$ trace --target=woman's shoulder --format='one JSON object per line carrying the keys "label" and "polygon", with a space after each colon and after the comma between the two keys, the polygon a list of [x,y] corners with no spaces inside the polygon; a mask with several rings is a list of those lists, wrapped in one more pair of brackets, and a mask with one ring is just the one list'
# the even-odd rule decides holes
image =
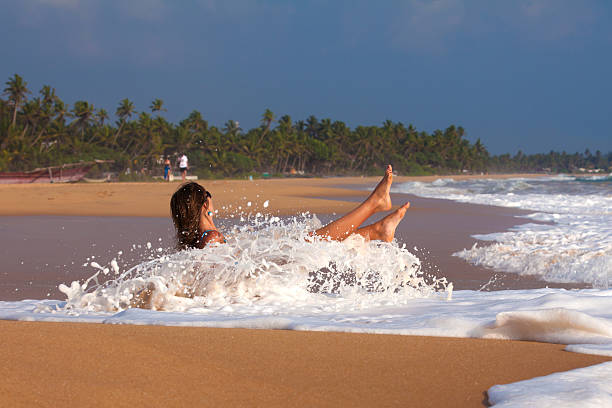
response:
{"label": "woman's shoulder", "polygon": [[224,237],[219,231],[215,230],[206,230],[202,235],[201,241],[203,246],[209,243],[220,242],[225,242],[225,238]]}

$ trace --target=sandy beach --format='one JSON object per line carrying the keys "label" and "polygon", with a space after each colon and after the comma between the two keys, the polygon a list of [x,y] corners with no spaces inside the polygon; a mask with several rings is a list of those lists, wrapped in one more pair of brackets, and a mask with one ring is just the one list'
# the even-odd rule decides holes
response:
{"label": "sandy beach", "polygon": [[0,321],[0,337],[4,346],[0,350],[0,390],[3,406],[22,407],[52,407],[62,405],[117,407],[122,406],[178,407],[183,406],[319,406],[323,407],[352,406],[478,407],[486,401],[486,389],[495,384],[511,382],[602,362],[606,358],[564,352],[561,345],[493,340],[310,332],[86,324],[13,322]]}
{"label": "sandy beach", "polygon": [[[0,185],[0,215],[49,215],[169,217],[169,198],[181,183],[165,183],[160,183],[41,184]],[[344,177],[340,178],[310,179],[306,178],[247,180],[204,180],[198,181],[212,193],[219,217],[238,212],[238,206],[245,212],[264,212],[282,215],[291,215],[305,211],[316,213],[342,213],[354,207],[353,203],[338,199],[345,197],[365,197],[368,193],[367,188],[375,186],[380,177]],[[395,176],[394,183],[410,181],[433,181],[441,176],[411,177]],[[528,174],[515,175],[487,175],[488,178],[537,177],[542,175]],[[484,176],[452,176],[457,179],[479,178]],[[341,188],[343,186],[363,187],[363,191]],[[262,206],[269,201],[269,207]],[[248,201],[253,205],[247,208]]]}
{"label": "sandy beach", "polygon": [[[0,300],[56,298],[63,296],[57,289],[58,284],[87,278],[91,273],[84,272],[83,263],[92,256],[107,262],[123,250],[127,268],[136,264],[146,257],[145,251],[131,247],[161,240],[165,246],[172,246],[173,230],[169,215],[169,198],[181,183],[106,183],[102,184],[64,184],[0,185],[0,238],[4,244],[0,249],[0,257],[7,259],[0,274]],[[499,272],[471,265],[451,254],[477,243],[471,235],[499,232],[528,220],[515,217],[529,212],[517,209],[458,203],[445,200],[423,198],[405,194],[392,194],[392,200],[397,205],[410,200],[411,208],[397,230],[397,239],[413,249],[422,262],[423,270],[430,275],[448,278],[457,289],[477,289],[487,284],[492,289],[508,288],[563,287],[568,285],[544,283],[534,278]],[[316,214],[324,223],[350,210],[367,195],[380,179],[376,177],[352,178],[243,180],[202,180],[201,184],[212,192],[222,229],[236,220],[232,216],[257,213],[291,216],[306,211]],[[434,181],[438,176],[422,177],[395,177],[395,183],[410,181]],[[454,176],[460,180],[476,176]],[[509,175],[488,176],[506,179]],[[528,173],[519,177],[538,177]],[[126,248],[131,251],[128,258]]]}
{"label": "sandy beach", "polygon": [[[526,342],[383,335],[230,329],[219,329],[0,321],[2,376],[0,391],[5,406],[54,406],[71,402],[78,405],[115,406],[141,405],[164,406],[388,406],[484,406],[488,387],[594,364],[610,359],[561,351],[564,345]],[[112,235],[122,217],[144,217],[135,232],[153,226],[157,235],[169,234],[168,202],[179,183],[109,183],[105,184],[0,185],[0,232],[4,246],[2,259],[10,259],[0,271],[0,301],[42,297],[57,284],[70,279],[83,279],[77,267],[68,275],[53,267],[66,256],[60,246],[78,248],[72,262],[90,254],[75,242],[97,242],[103,256],[118,239]],[[398,240],[424,249],[423,258],[433,268],[462,279],[458,288],[478,286],[492,272],[469,265],[449,254],[471,244],[470,234],[500,231],[522,221],[512,217],[521,211],[432,200],[397,194],[392,196],[395,204],[408,199],[414,204],[398,232]],[[350,210],[379,178],[333,178],[239,181],[200,181],[212,194],[221,219],[243,211],[289,216],[306,210],[327,217]],[[41,227],[47,222],[63,218],[66,228],[76,221],[74,216],[96,217],[98,224],[83,228],[83,236],[71,232],[73,241],[59,245],[59,232]],[[532,280],[508,277],[505,284],[518,288],[539,285]],[[52,266],[35,268],[20,262],[35,259],[37,253]],[[430,181],[439,177],[421,178],[396,177],[394,183],[412,180]],[[114,226],[97,238],[92,230],[102,231],[112,216]]]}

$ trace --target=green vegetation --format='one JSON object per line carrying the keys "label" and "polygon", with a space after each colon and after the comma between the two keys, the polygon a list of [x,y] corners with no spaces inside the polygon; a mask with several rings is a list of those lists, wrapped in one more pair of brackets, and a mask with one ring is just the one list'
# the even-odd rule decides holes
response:
{"label": "green vegetation", "polygon": [[432,133],[419,132],[411,125],[386,121],[380,126],[361,126],[351,129],[342,122],[310,116],[304,121],[294,121],[288,114],[277,118],[268,108],[262,116],[261,126],[245,131],[241,129],[238,122],[230,120],[221,128],[210,126],[197,110],[177,124],[169,123],[162,115],[166,110],[161,99],[155,99],[146,111],[139,112],[129,99],[121,100],[115,112],[116,124],[109,123],[109,113],[85,101],[77,101],[71,108],[58,97],[54,88],[45,85],[36,96],[27,88],[27,83],[17,73],[6,82],[0,103],[0,171],[17,171],[94,159],[112,159],[115,164],[98,166],[91,169],[94,175],[107,171],[117,172],[124,180],[137,180],[147,175],[162,175],[163,157],[170,155],[172,162],[181,151],[188,155],[192,172],[202,178],[259,176],[264,173],[274,175],[292,173],[313,175],[380,174],[385,163],[392,163],[399,173],[417,175],[434,173],[532,171],[573,171],[578,167],[608,169],[612,161],[612,154],[590,153],[570,155],[552,152],[546,155],[504,155],[491,157],[480,140],[472,144],[465,137],[464,128],[453,126]]}
{"label": "green vegetation", "polygon": [[579,153],[569,154],[564,151],[560,153],[552,151],[546,154],[538,154],[526,155],[519,151],[514,157],[507,154],[491,157],[488,164],[489,170],[495,172],[546,172],[550,173],[589,172],[596,170],[603,172],[608,172],[612,171],[612,151],[604,155],[599,150],[592,154],[587,148],[584,153]]}

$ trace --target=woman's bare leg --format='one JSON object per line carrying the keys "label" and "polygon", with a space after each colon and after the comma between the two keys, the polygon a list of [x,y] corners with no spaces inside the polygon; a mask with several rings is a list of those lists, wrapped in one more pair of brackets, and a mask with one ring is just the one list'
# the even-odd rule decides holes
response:
{"label": "woman's bare leg", "polygon": [[352,211],[335,221],[315,231],[315,234],[323,237],[327,237],[333,240],[343,240],[356,231],[362,223],[375,213],[379,211],[388,211],[392,206],[389,192],[392,181],[392,169],[391,165],[387,165],[386,172],[381,181],[367,199]]}
{"label": "woman's bare leg", "polygon": [[410,202],[408,202],[384,218],[375,223],[362,228],[357,229],[355,233],[360,235],[369,240],[379,240],[387,242],[391,242],[393,240],[397,226],[404,216],[407,210],[410,206]]}

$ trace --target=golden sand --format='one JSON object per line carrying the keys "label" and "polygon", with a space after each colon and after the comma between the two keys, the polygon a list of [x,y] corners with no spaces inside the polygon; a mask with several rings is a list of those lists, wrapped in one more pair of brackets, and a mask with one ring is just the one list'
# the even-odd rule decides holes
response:
{"label": "golden sand", "polygon": [[511,341],[387,335],[231,329],[0,321],[0,406],[17,407],[93,406],[98,407],[230,407],[236,406],[287,407],[479,407],[486,399],[486,390],[493,385],[512,382],[607,361],[605,357],[564,352],[561,345]]}
{"label": "golden sand", "polygon": [[[0,185],[0,215],[72,215],[169,217],[169,199],[180,184],[176,182],[170,183],[101,183]],[[352,186],[373,187],[379,181],[379,177],[343,177],[341,178],[311,179],[301,178],[254,180],[203,180],[197,181],[213,194],[214,203],[221,217],[229,211],[233,213],[238,206],[242,206],[244,210],[270,212],[281,215],[291,215],[301,211],[310,211],[316,213],[345,212],[354,207],[353,203],[325,197],[337,198],[366,196],[368,192],[342,188],[342,186]],[[396,177],[393,182],[418,181],[433,181],[440,176],[412,177]],[[538,175],[497,175],[492,177],[538,177]],[[480,178],[484,176],[451,176],[456,179]],[[266,210],[263,205],[266,200],[270,203]],[[246,207],[249,200],[253,207]]]}
{"label": "golden sand", "polygon": [[[562,345],[495,340],[431,338],[427,337],[234,329],[221,329],[0,321],[0,406],[14,407],[99,406],[181,406],[364,406],[467,407],[482,406],[486,401],[486,390],[494,384],[507,383],[602,362],[609,358],[564,352]],[[179,183],[109,183],[104,184],[0,185],[0,215],[32,215],[169,216],[168,202]],[[218,210],[232,205],[231,211],[251,200],[253,211],[293,214],[302,211],[343,213],[355,206],[338,198],[367,195],[367,191],[348,190],[340,187],[345,185],[374,186],[379,178],[331,178],[240,181],[200,181],[212,193]],[[438,177],[418,178],[395,177],[395,182],[412,180],[429,181]],[[264,209],[266,199],[270,205]]]}

